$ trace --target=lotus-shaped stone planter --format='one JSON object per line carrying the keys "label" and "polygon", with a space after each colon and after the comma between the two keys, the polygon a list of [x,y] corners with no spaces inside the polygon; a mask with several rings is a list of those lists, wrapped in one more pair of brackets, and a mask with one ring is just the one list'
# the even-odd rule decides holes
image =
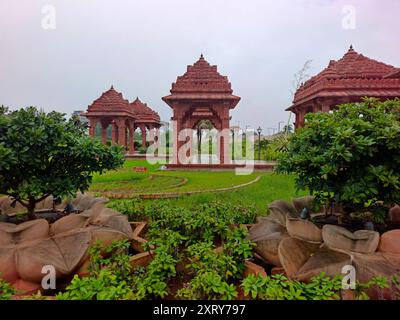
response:
{"label": "lotus-shaped stone planter", "polygon": [[[260,217],[257,224],[250,229],[248,238],[256,243],[255,252],[269,264],[281,269],[289,278],[306,282],[323,272],[328,276],[341,275],[343,266],[350,265],[354,266],[359,281],[366,282],[377,276],[384,276],[390,280],[392,276],[400,274],[400,230],[389,231],[380,236],[378,232],[367,230],[352,232],[340,226],[326,225],[321,229],[310,221],[299,218],[300,212],[305,208],[312,212],[312,202],[310,197],[296,199],[291,203],[281,200],[275,201],[269,205],[270,213],[269,217]],[[382,295],[387,299],[393,298],[394,287],[380,291],[370,292],[372,299]]]}
{"label": "lotus-shaped stone planter", "polygon": [[[73,201],[74,208],[84,211],[78,214],[70,214],[50,224],[44,219],[39,219],[18,224],[0,222],[0,277],[12,284],[18,290],[25,292],[35,292],[41,288],[41,282],[46,273],[42,267],[49,266],[54,267],[57,281],[65,278],[77,272],[88,259],[90,246],[98,241],[102,242],[104,246],[109,246],[114,240],[133,239],[134,235],[130,224],[126,216],[104,206],[107,199],[101,198],[94,198],[88,195],[79,195]],[[3,211],[9,214],[19,208],[8,208],[5,204],[8,200],[3,199],[1,203]],[[52,201],[48,201],[42,207],[52,208]]]}

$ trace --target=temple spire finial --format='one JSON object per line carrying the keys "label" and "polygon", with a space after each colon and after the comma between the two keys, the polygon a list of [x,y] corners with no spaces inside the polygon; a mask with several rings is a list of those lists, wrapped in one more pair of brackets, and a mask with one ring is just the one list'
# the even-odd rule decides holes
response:
{"label": "temple spire finial", "polygon": [[200,59],[204,59],[203,53],[201,53]]}
{"label": "temple spire finial", "polygon": [[350,51],[354,51],[353,45],[351,43],[349,50]]}
{"label": "temple spire finial", "polygon": [[114,88],[112,84],[110,89],[114,89]]}

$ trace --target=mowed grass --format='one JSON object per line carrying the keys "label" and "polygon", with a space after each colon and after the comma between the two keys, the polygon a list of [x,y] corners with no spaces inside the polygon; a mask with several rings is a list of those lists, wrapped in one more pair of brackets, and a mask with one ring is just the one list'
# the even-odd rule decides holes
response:
{"label": "mowed grass", "polygon": [[267,212],[267,205],[275,200],[281,199],[289,201],[296,197],[298,197],[308,194],[305,192],[297,192],[295,186],[294,177],[289,175],[279,175],[272,173],[263,173],[260,180],[257,182],[248,186],[235,190],[223,192],[198,194],[182,197],[175,199],[165,200],[168,204],[177,206],[190,207],[209,202],[228,202],[232,204],[243,205],[256,208],[258,215],[265,215]]}
{"label": "mowed grass", "polygon": [[[252,181],[259,175],[261,180],[239,189],[221,192],[208,192],[199,194],[185,195],[181,197],[167,200],[145,200],[148,201],[164,201],[166,205],[190,207],[209,202],[219,201],[256,207],[258,215],[264,215],[267,211],[266,206],[273,201],[279,199],[289,200],[307,194],[304,192],[296,192],[294,180],[294,176],[288,175],[279,175],[274,173],[264,172],[256,172],[250,175],[235,175],[235,172],[188,171],[156,171],[161,165],[150,165],[146,161],[138,160],[130,160],[125,162],[124,167],[116,171],[111,171],[104,174],[95,176],[90,190],[118,191],[123,190],[141,193],[182,192],[203,190],[204,191],[235,186]],[[140,173],[136,172],[131,168],[135,166],[141,166],[149,168],[146,173]],[[178,187],[174,187],[179,180],[184,178],[188,180],[186,184]],[[153,174],[157,175],[157,179],[151,180],[149,176]]]}
{"label": "mowed grass", "polygon": [[[219,189],[231,187],[246,183],[255,180],[260,173],[254,173],[250,175],[235,175],[235,172],[220,172],[198,171],[161,171],[157,170],[162,165],[152,165],[142,160],[127,160],[122,168],[114,171],[110,171],[101,175],[95,175],[90,190],[94,192],[99,191],[123,190],[140,193],[182,192]],[[136,166],[146,167],[148,171],[144,173],[140,172],[135,172],[132,168]],[[186,183],[177,187],[184,179],[188,179]]]}

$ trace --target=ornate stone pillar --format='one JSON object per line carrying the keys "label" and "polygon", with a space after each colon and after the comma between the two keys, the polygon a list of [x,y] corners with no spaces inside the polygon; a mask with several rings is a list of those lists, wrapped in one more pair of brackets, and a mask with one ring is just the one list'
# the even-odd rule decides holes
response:
{"label": "ornate stone pillar", "polygon": [[230,161],[229,152],[229,140],[230,136],[229,123],[229,108],[228,110],[224,110],[224,115],[222,119],[221,117],[221,129],[219,133],[219,149],[218,147],[219,151],[220,164],[228,164],[232,161]]}
{"label": "ornate stone pillar", "polygon": [[160,127],[158,125],[155,129],[155,133],[154,142],[156,149],[155,153],[157,157],[159,156],[161,144],[160,143],[160,129],[159,131]]}
{"label": "ornate stone pillar", "polygon": [[146,148],[146,127],[143,125],[140,126],[140,127],[142,138],[142,148]]}
{"label": "ornate stone pillar", "polygon": [[304,127],[305,121],[305,116],[306,112],[303,110],[301,110],[300,113],[300,127]]}
{"label": "ornate stone pillar", "polygon": [[154,127],[151,125],[149,125],[149,140],[150,144],[153,144],[154,142]]}
{"label": "ornate stone pillar", "polygon": [[218,150],[219,154],[220,164],[228,164],[230,163],[229,150],[229,137],[228,130],[224,129],[220,131],[218,135],[219,139],[218,140],[219,146]]}
{"label": "ornate stone pillar", "polygon": [[325,103],[326,104],[322,104],[321,109],[321,111],[326,113],[330,112],[330,105]]}
{"label": "ornate stone pillar", "polygon": [[185,143],[179,140],[179,134],[181,130],[182,126],[181,121],[182,123],[182,119],[174,117],[172,118],[173,122],[172,132],[173,140],[173,158],[172,163],[175,164],[180,164],[179,157],[179,151],[183,145]]}
{"label": "ornate stone pillar", "polygon": [[314,104],[312,107],[312,111],[313,113],[317,113],[322,111],[321,106],[320,104]]}
{"label": "ornate stone pillar", "polygon": [[220,149],[220,163],[223,164],[230,164],[231,162],[231,158],[233,158],[229,156],[229,144],[230,136],[229,119],[230,121],[229,112],[229,107],[225,106],[222,113],[221,122],[221,127],[222,131],[220,139],[221,144]]}
{"label": "ornate stone pillar", "polygon": [[97,118],[90,118],[89,121],[89,134],[91,137],[95,137],[95,129],[99,121]]}
{"label": "ornate stone pillar", "polygon": [[129,153],[132,154],[135,152],[134,145],[134,129],[135,131],[134,123],[132,122],[130,122],[129,127]]}
{"label": "ornate stone pillar", "polygon": [[186,162],[190,164],[194,163],[193,162],[194,150],[194,135],[193,137],[194,131],[191,126],[187,126],[185,130],[185,134],[186,138],[182,145],[185,145],[186,151]]}
{"label": "ornate stone pillar", "polygon": [[302,128],[304,126],[305,120],[304,121],[305,111],[302,109],[301,109],[296,112],[296,123],[295,125],[296,129]]}
{"label": "ornate stone pillar", "polygon": [[176,107],[175,105],[173,111],[172,124],[173,154],[172,163],[175,164],[181,164],[180,160],[179,159],[179,152],[185,143],[185,141],[180,141],[179,136],[180,132],[185,128],[184,117],[184,109],[185,105],[180,105],[178,108],[178,104]]}
{"label": "ornate stone pillar", "polygon": [[116,122],[114,120],[112,123],[112,144],[114,145],[118,144],[118,127]]}
{"label": "ornate stone pillar", "polygon": [[121,119],[117,121],[118,131],[118,143],[121,147],[122,146],[126,147],[126,126],[125,119]]}
{"label": "ornate stone pillar", "polygon": [[158,127],[156,128],[155,137],[156,135],[158,142],[160,139],[160,127]]}
{"label": "ornate stone pillar", "polygon": [[102,142],[103,144],[107,144],[107,131],[108,125],[104,126],[106,125],[102,124],[101,134]]}

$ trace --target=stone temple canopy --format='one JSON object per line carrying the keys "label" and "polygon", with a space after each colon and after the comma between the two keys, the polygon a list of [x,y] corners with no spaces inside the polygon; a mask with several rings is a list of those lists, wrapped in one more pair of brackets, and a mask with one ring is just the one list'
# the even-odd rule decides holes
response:
{"label": "stone temple canopy", "polygon": [[301,85],[295,94],[293,105],[285,110],[290,111],[296,114],[295,128],[299,128],[304,126],[304,117],[306,113],[317,112],[328,112],[338,105],[353,102],[360,102],[363,97],[374,97],[383,100],[392,99],[400,96],[400,69],[384,63],[368,58],[357,52],[351,46],[347,53],[338,61],[331,60],[329,64],[324,70]]}
{"label": "stone temple canopy", "polygon": [[105,145],[107,141],[107,129],[110,124],[112,127],[112,143],[121,145],[126,147],[130,153],[134,153],[134,131],[139,127],[142,133],[142,144],[144,148],[146,144],[146,129],[150,131],[150,140],[154,139],[154,129],[158,130],[161,124],[159,115],[144,103],[137,98],[131,103],[123,97],[122,93],[117,92],[112,85],[111,88],[105,92],[88,107],[87,112],[82,115],[89,119],[89,135],[95,136],[95,128],[99,123],[101,126],[101,131],[102,141]]}
{"label": "stone temple canopy", "polygon": [[229,149],[229,136],[226,135],[226,131],[229,131],[230,110],[236,107],[241,98],[234,95],[229,81],[227,77],[220,74],[215,65],[211,65],[205,60],[202,54],[198,61],[191,65],[187,66],[187,70],[182,76],[178,76],[176,82],[172,84],[170,94],[161,99],[173,109],[173,119],[176,123],[174,139],[174,163],[179,165],[178,150],[188,141],[180,141],[177,136],[180,131],[187,129],[194,129],[201,120],[209,120],[218,132],[222,132],[217,142],[218,143],[219,157],[220,164],[226,164],[230,162],[228,155]]}

